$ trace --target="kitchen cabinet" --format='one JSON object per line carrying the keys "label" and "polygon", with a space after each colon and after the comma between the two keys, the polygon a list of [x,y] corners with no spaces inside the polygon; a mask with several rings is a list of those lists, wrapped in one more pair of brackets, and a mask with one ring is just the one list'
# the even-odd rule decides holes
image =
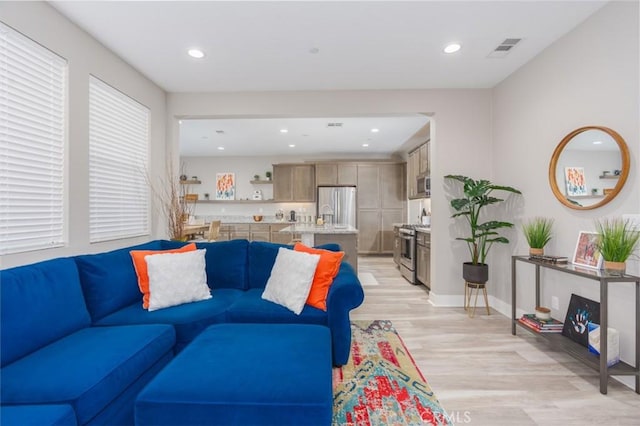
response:
{"label": "kitchen cabinet", "polygon": [[406,215],[406,199],[405,168],[403,163],[367,163],[357,165],[358,217],[358,249],[360,254],[393,254],[394,242],[393,223],[403,222]]}
{"label": "kitchen cabinet", "polygon": [[419,231],[416,234],[416,277],[418,281],[430,289],[430,233]]}
{"label": "kitchen cabinet", "polygon": [[290,244],[291,240],[295,238],[300,239],[300,234],[296,234],[282,233],[278,232],[282,229],[287,227],[291,225],[291,223],[285,223],[281,224],[272,224],[270,228],[270,241],[274,243],[285,244]]}
{"label": "kitchen cabinet", "polygon": [[260,241],[269,242],[271,239],[271,229],[270,231],[271,226],[268,224],[250,224],[250,230],[249,241]]}
{"label": "kitchen cabinet", "polygon": [[315,201],[315,166],[311,164],[275,164],[273,168],[274,202],[311,202]]}
{"label": "kitchen cabinet", "polygon": [[357,164],[328,163],[316,163],[316,185],[320,186],[325,185],[357,185]]}

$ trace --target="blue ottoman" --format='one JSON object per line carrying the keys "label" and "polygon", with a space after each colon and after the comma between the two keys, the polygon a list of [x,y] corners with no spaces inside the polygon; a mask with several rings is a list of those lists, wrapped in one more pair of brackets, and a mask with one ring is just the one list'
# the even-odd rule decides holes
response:
{"label": "blue ottoman", "polygon": [[330,425],[332,417],[332,366],[330,335],[328,327],[312,325],[269,324],[219,324],[208,327],[153,379],[138,396],[135,408],[135,425]]}

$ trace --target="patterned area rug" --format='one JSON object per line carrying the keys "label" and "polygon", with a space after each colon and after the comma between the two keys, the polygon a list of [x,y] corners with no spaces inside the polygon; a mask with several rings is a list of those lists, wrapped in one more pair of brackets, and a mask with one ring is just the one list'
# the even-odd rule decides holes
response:
{"label": "patterned area rug", "polygon": [[340,368],[333,369],[334,404],[333,425],[375,426],[382,425],[450,425],[447,415],[414,362],[408,350],[390,321],[378,320],[374,321],[353,321],[351,326],[352,332],[352,349],[348,363]]}

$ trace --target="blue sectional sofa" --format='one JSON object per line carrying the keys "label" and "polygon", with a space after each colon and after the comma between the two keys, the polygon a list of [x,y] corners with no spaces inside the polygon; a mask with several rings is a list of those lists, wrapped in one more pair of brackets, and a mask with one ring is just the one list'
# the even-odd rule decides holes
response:
{"label": "blue sectional sofa", "polygon": [[[134,400],[141,389],[180,351],[209,325],[223,323],[295,323],[324,325],[330,330],[333,365],[345,365],[349,355],[351,334],[349,312],[361,304],[364,298],[363,290],[352,267],[343,262],[328,295],[326,312],[307,305],[299,316],[281,306],[262,299],[261,295],[280,247],[288,247],[278,244],[240,240],[197,244],[198,248],[206,248],[206,268],[208,285],[212,290],[213,298],[149,312],[142,308],[142,299],[130,254],[130,250],[159,250],[179,248],[183,243],[158,240],[105,253],[57,259],[0,271],[1,309],[1,424],[21,424],[39,416],[53,416],[52,424],[132,424]],[[75,422],[65,422],[65,406],[74,409]]]}

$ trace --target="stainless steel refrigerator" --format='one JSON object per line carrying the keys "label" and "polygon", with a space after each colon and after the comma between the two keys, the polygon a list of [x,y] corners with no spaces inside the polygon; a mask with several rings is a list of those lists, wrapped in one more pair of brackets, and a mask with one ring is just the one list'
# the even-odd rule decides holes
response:
{"label": "stainless steel refrigerator", "polygon": [[322,218],[327,222],[336,225],[348,225],[356,227],[356,186],[318,186],[317,202],[317,216]]}

